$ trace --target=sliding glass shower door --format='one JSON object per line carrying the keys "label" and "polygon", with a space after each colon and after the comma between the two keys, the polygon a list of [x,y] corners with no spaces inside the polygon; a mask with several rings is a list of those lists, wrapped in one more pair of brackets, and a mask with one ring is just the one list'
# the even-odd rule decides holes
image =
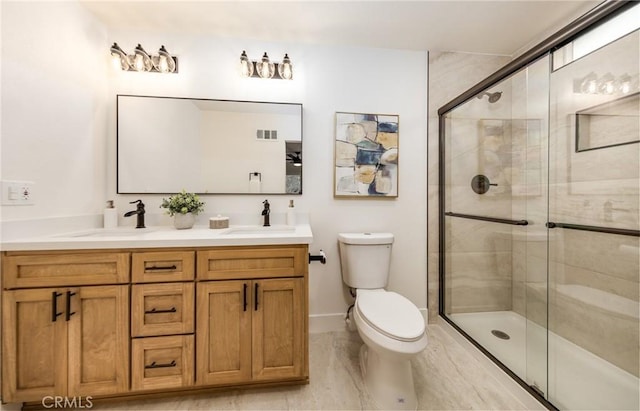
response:
{"label": "sliding glass shower door", "polygon": [[[588,31],[441,115],[441,314],[524,385],[557,408],[577,410],[640,410],[640,28],[640,5],[631,7],[633,28],[603,41],[602,32]],[[610,25],[620,32],[621,22],[615,18],[596,29]]]}
{"label": "sliding glass shower door", "polygon": [[640,409],[639,358],[640,272],[639,204],[640,200],[640,105],[638,82],[640,59],[640,32],[637,30],[609,44],[567,64],[553,64],[560,67],[551,73],[549,201],[549,382],[548,399],[561,409]]}
{"label": "sliding glass shower door", "polygon": [[445,240],[444,283],[445,314],[463,331],[520,378],[541,393],[546,392],[547,260],[547,230],[545,226],[547,215],[547,176],[548,108],[550,57],[546,56],[445,115],[444,166],[445,170],[444,223]]}

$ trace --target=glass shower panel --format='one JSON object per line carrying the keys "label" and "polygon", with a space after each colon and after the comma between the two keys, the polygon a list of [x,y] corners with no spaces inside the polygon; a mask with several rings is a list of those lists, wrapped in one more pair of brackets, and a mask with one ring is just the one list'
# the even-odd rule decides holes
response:
{"label": "glass shower panel", "polygon": [[553,72],[550,85],[549,234],[549,400],[560,409],[640,409],[640,320],[640,239],[637,234],[640,227],[640,104],[638,82],[640,67],[640,33],[635,31]]}
{"label": "glass shower panel", "polygon": [[457,326],[522,379],[542,392],[546,391],[547,373],[546,369],[547,271],[546,259],[547,177],[547,153],[549,58],[546,56],[446,114],[445,121],[444,173],[445,179],[444,216],[444,314]]}

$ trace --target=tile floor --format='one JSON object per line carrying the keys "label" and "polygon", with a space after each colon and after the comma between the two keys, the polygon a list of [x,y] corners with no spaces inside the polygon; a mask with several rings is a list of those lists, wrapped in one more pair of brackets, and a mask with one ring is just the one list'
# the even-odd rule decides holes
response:
{"label": "tile floor", "polygon": [[[236,390],[220,393],[191,395],[173,398],[102,403],[94,403],[93,410],[348,410],[374,409],[374,405],[364,389],[359,369],[358,353],[362,341],[356,332],[341,331],[310,335],[310,385],[266,389]],[[418,391],[419,409],[430,410],[454,410],[469,409],[492,410],[521,410],[527,407],[501,384],[466,348],[461,345],[440,325],[428,325],[429,344],[426,351],[413,362],[415,382]]]}

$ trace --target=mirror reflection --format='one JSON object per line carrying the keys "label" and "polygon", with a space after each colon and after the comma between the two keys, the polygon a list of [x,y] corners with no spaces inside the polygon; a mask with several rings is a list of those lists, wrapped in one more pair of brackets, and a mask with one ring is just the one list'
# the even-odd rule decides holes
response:
{"label": "mirror reflection", "polygon": [[165,194],[178,192],[182,190],[203,194],[302,194],[302,105],[293,103],[275,103],[122,95],[117,95],[117,192],[136,194],[148,193]]}

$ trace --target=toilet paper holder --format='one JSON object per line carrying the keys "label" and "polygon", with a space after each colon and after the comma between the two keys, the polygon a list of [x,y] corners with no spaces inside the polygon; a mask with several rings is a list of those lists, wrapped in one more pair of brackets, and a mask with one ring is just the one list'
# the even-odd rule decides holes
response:
{"label": "toilet paper holder", "polygon": [[326,264],[326,255],[324,251],[320,249],[319,254],[320,255],[313,255],[309,254],[309,263],[311,263],[313,261],[319,261],[323,264]]}

